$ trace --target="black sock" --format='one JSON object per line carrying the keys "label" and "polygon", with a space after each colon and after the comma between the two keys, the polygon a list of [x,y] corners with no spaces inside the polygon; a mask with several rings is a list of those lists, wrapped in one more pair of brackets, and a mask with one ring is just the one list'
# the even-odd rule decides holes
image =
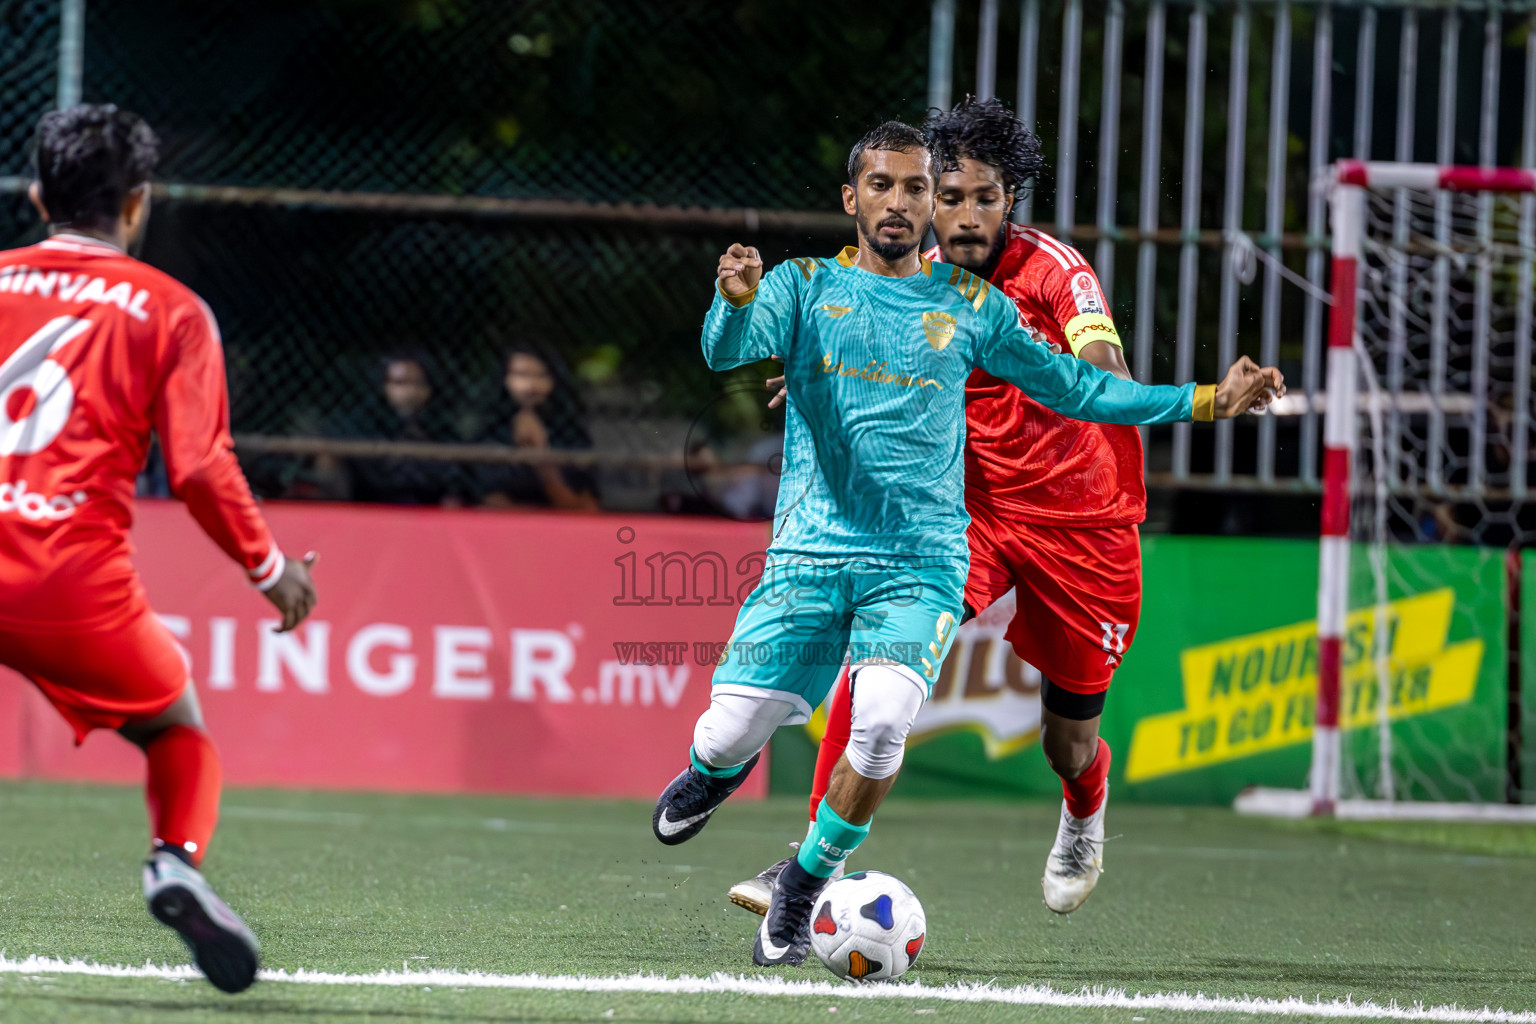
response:
{"label": "black sock", "polygon": [[827,883],[827,879],[814,876],[799,864],[798,860],[792,858],[779,877],[777,884],[789,890],[802,893],[813,893],[818,891]]}

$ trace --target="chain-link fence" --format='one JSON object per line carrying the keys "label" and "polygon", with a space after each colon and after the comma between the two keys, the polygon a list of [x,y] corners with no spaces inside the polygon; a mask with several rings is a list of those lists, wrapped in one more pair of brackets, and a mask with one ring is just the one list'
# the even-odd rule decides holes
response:
{"label": "chain-link fence", "polygon": [[[169,203],[146,257],[197,287],[219,313],[226,332],[233,421],[241,438],[248,469],[258,490],[270,494],[363,497],[337,485],[313,459],[283,458],[284,437],[351,439],[396,437],[380,388],[391,357],[417,361],[431,377],[439,423],[421,440],[508,443],[513,407],[504,386],[510,349],[533,340],[549,352],[557,388],[568,389],[564,414],[580,421],[548,424],[573,430],[572,443],[598,452],[597,489],[610,507],[655,507],[658,491],[692,493],[675,477],[689,438],[721,444],[757,429],[760,383],[750,402],[719,403],[720,384],[699,358],[698,329],[711,295],[712,268],[729,235],[552,222],[511,224],[484,218],[441,220],[341,211]],[[805,241],[780,236],[758,239],[779,260]],[[715,451],[717,457],[734,462],[735,451]]]}
{"label": "chain-link fence", "polygon": [[[783,422],[761,414],[760,372],[752,389],[723,386],[699,358],[698,333],[719,253],[734,240],[752,241],[771,259],[840,247],[849,232],[835,205],[848,145],[874,120],[921,117],[924,34],[904,30],[883,5],[853,2],[834,19],[813,2],[496,3],[462,0],[262,6],[155,0],[86,5],[84,97],[141,112],[163,138],[157,201],[144,256],[198,290],[217,314],[226,340],[234,426],[252,483],[264,495],[368,497],[381,460],[353,458],[366,440],[505,445],[519,429],[505,384],[509,349],[532,341],[547,355],[561,409],[546,426],[549,446],[567,450],[608,508],[694,508],[718,465],[736,463]],[[30,128],[55,99],[59,14],[57,2],[0,6],[15,29],[0,44],[23,59],[0,70],[0,174],[25,175]],[[485,464],[486,452],[441,452],[465,458],[453,469],[408,471],[418,496],[481,501],[512,468]],[[408,358],[432,378],[431,408],[408,425],[384,398],[390,357]],[[33,241],[42,231],[15,188],[0,200],[0,243]],[[533,500],[541,485],[525,478],[512,495]]]}
{"label": "chain-link fence", "polygon": [[839,5],[835,16],[811,0],[722,3],[706,0],[496,2],[492,0],[428,0],[251,5],[221,0],[140,0],[87,6],[85,98],[112,100],[143,114],[165,137],[161,175],[169,180],[363,191],[566,197],[605,202],[824,209],[839,180],[850,137],[875,116],[913,116],[923,108],[924,34],[901,28],[888,6],[862,0]]}
{"label": "chain-link fence", "polygon": [[[930,2],[853,0],[830,9],[811,0],[493,2],[489,0],[323,0],[311,4],[243,5],[226,0],[85,0],[83,96],[142,112],[164,138],[158,201],[145,255],[205,295],[224,329],[241,455],[263,494],[347,496],[364,440],[495,443],[519,430],[504,383],[510,346],[542,338],[582,430],[565,432],[610,507],[655,507],[669,489],[689,497],[689,449],[705,466],[765,452],[756,369],[729,387],[703,367],[696,344],[717,253],[732,240],[757,243],[769,258],[836,251],[852,234],[835,205],[848,145],[880,118],[920,119],[929,94]],[[1308,182],[1331,159],[1354,152],[1438,159],[1516,161],[1532,75],[1526,4],[1187,3],[1177,0],[1002,4],[995,90],[1030,106],[1052,167],[1030,208],[1093,257],[1142,380],[1208,379],[1238,352],[1280,363],[1295,389],[1317,397],[1323,304],[1282,279],[1279,265],[1325,289],[1326,224]],[[1309,494],[1317,488],[1318,402],[1304,400],[1297,415],[1203,431],[1154,430],[1148,439],[1152,483],[1266,491],[1251,504],[1187,501],[1193,522],[1218,530],[1260,530],[1278,492]],[[22,195],[29,131],[58,94],[61,0],[0,0],[0,180],[0,245],[34,240],[41,232]],[[407,430],[384,409],[385,356],[420,351],[443,414]],[[958,4],[953,95],[969,91],[979,5]],[[1275,259],[1240,282],[1241,257],[1258,249]],[[1292,531],[1310,533],[1313,511],[1297,502]],[[439,450],[469,467],[494,455]],[[1028,60],[1006,60],[1014,32]]]}

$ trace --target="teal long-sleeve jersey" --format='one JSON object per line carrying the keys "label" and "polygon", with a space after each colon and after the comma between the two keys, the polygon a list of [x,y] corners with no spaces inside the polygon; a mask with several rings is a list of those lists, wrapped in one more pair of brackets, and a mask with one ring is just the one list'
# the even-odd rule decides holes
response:
{"label": "teal long-sleeve jersey", "polygon": [[922,260],[921,272],[905,278],[884,277],[858,268],[852,246],[833,259],[795,258],[775,267],[748,296],[727,297],[718,287],[701,335],[704,354],[711,369],[725,370],[775,355],[783,358],[788,391],[785,452],[774,524],[773,552],[821,558],[878,557],[916,566],[968,558],[964,500],[965,382],[974,366],[1010,382],[1040,403],[1071,418],[1108,423],[1145,424],[1190,420],[1194,413],[1195,386],[1147,386],[1123,380],[1079,359],[1054,355],[1024,330],[1013,302],[982,279],[958,267]]}

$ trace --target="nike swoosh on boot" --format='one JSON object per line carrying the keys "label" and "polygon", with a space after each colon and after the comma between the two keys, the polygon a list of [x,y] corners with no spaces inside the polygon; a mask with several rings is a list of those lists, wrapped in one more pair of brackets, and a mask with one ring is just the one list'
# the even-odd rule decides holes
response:
{"label": "nike swoosh on boot", "polygon": [[697,822],[708,818],[714,812],[712,810],[677,821],[672,821],[664,810],[657,823],[658,830],[664,835],[671,836],[679,833]]}

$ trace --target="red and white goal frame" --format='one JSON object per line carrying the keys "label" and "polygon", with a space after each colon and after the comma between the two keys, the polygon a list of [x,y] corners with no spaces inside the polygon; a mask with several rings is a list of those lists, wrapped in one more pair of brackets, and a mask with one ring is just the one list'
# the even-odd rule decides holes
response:
{"label": "red and white goal frame", "polygon": [[1325,376],[1324,439],[1319,580],[1317,612],[1318,674],[1311,767],[1307,791],[1253,789],[1240,796],[1235,806],[1240,812],[1289,817],[1324,815],[1357,818],[1423,818],[1443,820],[1536,820],[1536,807],[1503,804],[1393,803],[1388,801],[1341,800],[1341,685],[1344,668],[1343,641],[1349,601],[1353,461],[1362,432],[1358,396],[1363,348],[1360,344],[1360,273],[1365,251],[1368,193],[1399,189],[1423,193],[1536,193],[1536,171],[1519,168],[1468,167],[1344,160],[1334,165],[1329,183],[1332,230],[1332,296]]}

